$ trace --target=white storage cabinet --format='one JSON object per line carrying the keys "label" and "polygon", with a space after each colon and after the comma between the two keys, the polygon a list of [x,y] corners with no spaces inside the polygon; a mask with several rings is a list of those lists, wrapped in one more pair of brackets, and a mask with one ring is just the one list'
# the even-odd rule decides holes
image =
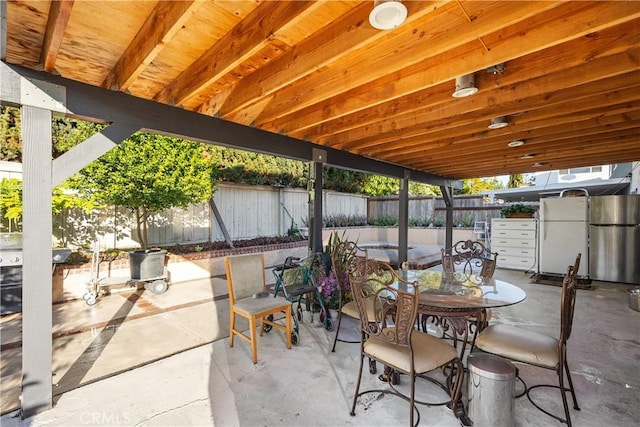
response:
{"label": "white storage cabinet", "polygon": [[530,270],[537,270],[537,219],[524,219],[492,218],[491,239],[491,250],[498,253],[497,260],[497,267],[514,269],[527,271]]}

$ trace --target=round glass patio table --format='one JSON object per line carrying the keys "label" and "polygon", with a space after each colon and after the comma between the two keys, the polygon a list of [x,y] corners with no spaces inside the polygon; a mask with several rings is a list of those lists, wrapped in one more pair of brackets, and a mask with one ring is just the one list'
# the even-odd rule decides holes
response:
{"label": "round glass patio table", "polygon": [[[418,282],[419,290],[419,307],[420,323],[424,332],[428,331],[429,324],[442,330],[442,336],[448,335],[453,341],[453,345],[457,348],[461,343],[460,354],[462,358],[469,340],[469,333],[475,335],[487,325],[487,310],[512,305],[522,302],[526,297],[525,291],[511,283],[491,278],[483,278],[479,276],[460,273],[446,273],[442,271],[428,270],[399,270],[399,276],[410,282]],[[475,340],[471,339],[472,347]]]}
{"label": "round glass patio table", "polygon": [[460,273],[447,274],[441,271],[427,270],[399,270],[399,277],[411,282],[417,281],[419,285],[419,296],[420,310],[430,310],[451,313],[460,312],[464,315],[472,314],[483,310],[516,304],[523,301],[526,297],[525,291],[511,283],[491,278],[486,279],[476,275],[467,275]]}

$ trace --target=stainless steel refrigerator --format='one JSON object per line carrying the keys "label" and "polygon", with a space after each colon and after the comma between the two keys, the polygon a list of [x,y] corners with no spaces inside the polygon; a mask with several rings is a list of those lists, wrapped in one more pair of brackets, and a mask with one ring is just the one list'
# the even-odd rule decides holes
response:
{"label": "stainless steel refrigerator", "polygon": [[610,196],[592,196],[590,204],[590,249],[591,277],[597,280],[628,283],[640,284],[640,195],[612,195]]}
{"label": "stainless steel refrigerator", "polygon": [[578,273],[579,277],[588,278],[589,274],[588,203],[588,196],[574,197],[544,198],[540,199],[540,206],[539,259],[538,272],[544,274],[565,275],[568,266],[573,264],[577,255],[581,253],[581,261]]}

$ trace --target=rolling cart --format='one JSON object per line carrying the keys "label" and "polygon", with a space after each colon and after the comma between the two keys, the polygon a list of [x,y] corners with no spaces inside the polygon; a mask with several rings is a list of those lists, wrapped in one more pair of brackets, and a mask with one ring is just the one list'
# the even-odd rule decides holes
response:
{"label": "rolling cart", "polygon": [[129,277],[108,277],[100,278],[99,270],[100,262],[102,261],[98,245],[94,243],[91,259],[90,279],[87,285],[87,292],[82,296],[87,305],[95,305],[99,297],[111,293],[112,289],[118,289],[121,291],[138,290],[142,284],[145,289],[157,295],[165,293],[168,289],[167,274],[166,267],[163,268],[163,274],[159,276],[139,279],[133,279]]}

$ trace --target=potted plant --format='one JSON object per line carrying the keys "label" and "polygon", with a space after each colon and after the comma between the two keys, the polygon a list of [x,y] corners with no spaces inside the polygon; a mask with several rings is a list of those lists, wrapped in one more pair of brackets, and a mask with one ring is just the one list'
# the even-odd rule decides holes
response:
{"label": "potted plant", "polygon": [[535,206],[525,204],[521,203],[516,203],[503,207],[501,210],[501,217],[506,218],[532,218],[536,211]]}
{"label": "potted plant", "polygon": [[72,186],[83,196],[97,205],[112,205],[125,207],[135,213],[137,238],[142,250],[129,252],[131,279],[144,279],[163,276],[166,250],[148,249],[148,222],[153,215],[173,207],[187,208],[190,204],[205,201],[211,197],[214,184],[212,163],[205,154],[200,143],[142,132],[138,132],[83,169],[71,179]]}

